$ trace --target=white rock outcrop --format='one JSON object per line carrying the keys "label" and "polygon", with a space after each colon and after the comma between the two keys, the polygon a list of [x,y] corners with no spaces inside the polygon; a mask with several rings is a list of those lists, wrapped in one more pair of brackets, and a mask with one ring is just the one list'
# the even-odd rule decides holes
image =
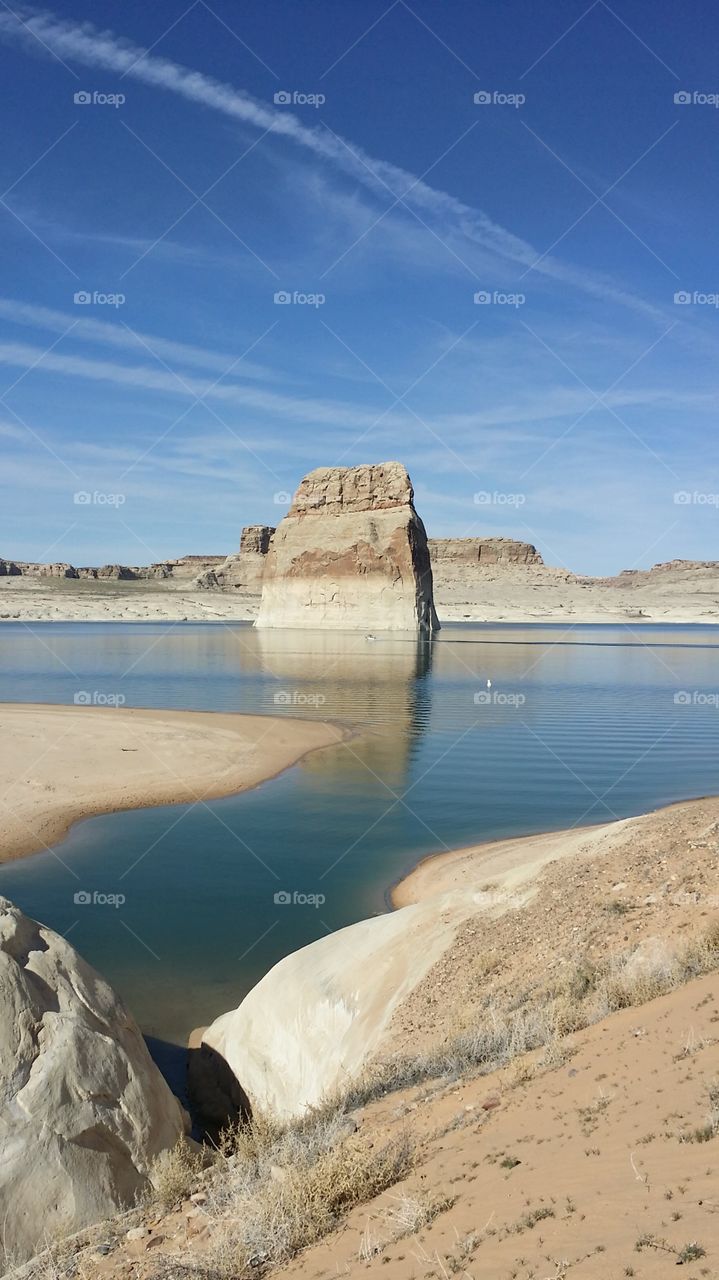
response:
{"label": "white rock outcrop", "polygon": [[32,1255],[49,1240],[80,1229],[130,1205],[148,1186],[152,1163],[159,1154],[175,1145],[184,1132],[183,1112],[151,1059],[140,1031],[110,987],[60,935],[29,918],[5,898],[0,899],[0,1250],[14,1263]]}
{"label": "white rock outcrop", "polygon": [[202,1040],[229,1068],[254,1108],[285,1118],[301,1115],[356,1077],[375,1052],[379,1051],[396,1009],[450,945],[457,926],[471,908],[462,903],[459,908],[434,900],[351,925],[282,959],[246,996],[239,1008],[219,1017],[203,1034]]}
{"label": "white rock outcrop", "polygon": [[432,573],[425,529],[413,505],[413,492],[408,473],[399,462],[351,467],[320,468],[308,474],[301,482],[288,513],[277,528],[266,559],[257,627],[432,631],[439,627],[433,601]]}

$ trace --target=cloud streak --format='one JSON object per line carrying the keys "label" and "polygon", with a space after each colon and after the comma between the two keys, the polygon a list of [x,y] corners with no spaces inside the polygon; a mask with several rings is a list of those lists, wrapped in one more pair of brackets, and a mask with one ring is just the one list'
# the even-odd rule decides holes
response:
{"label": "cloud streak", "polygon": [[18,325],[63,334],[72,326],[74,336],[90,342],[139,353],[149,348],[163,360],[180,362],[186,366],[203,369],[233,378],[276,380],[278,375],[273,371],[244,360],[231,371],[231,366],[237,357],[226,353],[217,353],[192,345],[151,335],[85,316],[81,309],[75,316],[52,309],[28,304],[0,296],[0,318]]}
{"label": "cloud streak", "polygon": [[285,138],[354,178],[382,201],[434,220],[441,228],[496,254],[499,258],[524,268],[535,265],[536,272],[600,300],[625,307],[656,323],[665,322],[665,313],[602,274],[575,269],[548,255],[538,262],[539,253],[532,245],[496,223],[482,212],[395,164],[374,157],[324,126],[308,127],[289,112],[275,108],[205,74],[152,54],[111,32],[101,32],[90,23],[76,24],[45,11],[18,10],[16,14],[7,9],[0,11],[0,37],[21,42],[24,46],[53,51],[59,58],[109,70],[228,116],[257,130]]}

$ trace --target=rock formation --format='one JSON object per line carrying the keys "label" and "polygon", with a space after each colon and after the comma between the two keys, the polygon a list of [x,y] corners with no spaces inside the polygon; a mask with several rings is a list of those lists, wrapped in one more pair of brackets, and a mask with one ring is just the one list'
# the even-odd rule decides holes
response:
{"label": "rock formation", "polygon": [[182,1111],[152,1061],[140,1031],[109,986],[86,964],[60,935],[30,919],[6,899],[0,897],[0,1089],[3,1103],[0,1119],[0,1244],[9,1258],[18,1262],[61,1234],[73,1232],[129,1205],[149,1186],[150,1170],[155,1157],[176,1144],[184,1130]]}
{"label": "rock formation", "polygon": [[439,627],[433,603],[432,572],[424,527],[414,508],[412,486],[405,467],[397,462],[347,468],[320,468],[309,473],[301,482],[288,513],[275,532],[265,568],[258,627],[284,627],[432,631]]}
{"label": "rock formation", "polygon": [[13,566],[22,576],[33,577],[76,578],[78,573],[73,566],[68,563],[47,563],[23,562],[17,561]]}
{"label": "rock formation", "polygon": [[93,567],[82,567],[77,569],[77,578],[82,579],[104,580],[108,579],[123,580],[134,580],[138,575],[135,569],[127,566],[117,565],[105,565],[97,568]]}
{"label": "rock formation", "polygon": [[274,527],[263,525],[251,525],[243,527],[239,553],[232,553],[221,563],[199,575],[194,584],[202,589],[225,588],[232,588],[252,594],[260,595],[268,553],[275,530]]}
{"label": "rock formation", "polygon": [[434,572],[438,574],[445,563],[487,566],[499,564],[518,564],[543,565],[543,558],[532,544],[504,537],[492,537],[488,538],[447,538],[429,539],[428,544]]}
{"label": "rock formation", "polygon": [[[219,1017],[202,1035],[205,1074],[215,1071],[213,1080],[202,1083],[217,1116],[223,1091],[228,1116],[236,1110],[238,1096],[246,1095],[252,1108],[285,1119],[303,1114],[358,1076],[371,1056],[380,1049],[394,1012],[449,946],[458,923],[467,911],[444,913],[434,900],[354,924],[319,940],[284,958],[247,994],[239,1008]],[[202,1109],[202,1092],[196,1099]]]}

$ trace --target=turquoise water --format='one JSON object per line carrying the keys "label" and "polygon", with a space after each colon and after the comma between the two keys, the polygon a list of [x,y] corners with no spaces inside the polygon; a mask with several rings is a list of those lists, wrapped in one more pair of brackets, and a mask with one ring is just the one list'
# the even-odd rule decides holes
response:
{"label": "turquoise water", "polygon": [[[0,632],[0,700],[72,703],[76,693],[122,694],[128,705],[330,717],[360,724],[364,732],[347,746],[325,751],[249,793],[202,805],[155,808],[94,818],[76,825],[56,853],[39,853],[0,868],[0,890],[28,912],[61,931],[120,991],[148,1035],[181,1044],[191,1028],[236,1005],[248,989],[283,955],[342,925],[385,909],[387,887],[422,855],[475,841],[626,816],[667,802],[719,790],[719,647],[719,631],[710,627],[652,628],[447,625],[433,642],[389,634],[372,642],[354,635],[254,631],[249,625],[4,624]],[[78,891],[125,895],[123,906],[76,904]],[[277,893],[323,896],[324,901],[275,902]],[[681,690],[691,695],[688,703],[674,700]]]}

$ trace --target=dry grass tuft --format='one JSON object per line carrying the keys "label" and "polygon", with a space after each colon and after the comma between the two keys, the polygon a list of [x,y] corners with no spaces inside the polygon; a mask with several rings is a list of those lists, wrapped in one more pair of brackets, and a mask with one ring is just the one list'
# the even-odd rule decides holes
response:
{"label": "dry grass tuft", "polygon": [[[505,1011],[489,1007],[479,1025],[467,1026],[441,1044],[420,1055],[398,1055],[389,1060],[373,1064],[350,1087],[343,1101],[350,1110],[397,1090],[414,1086],[430,1079],[452,1079],[494,1072],[539,1049],[545,1050],[539,1065],[546,1068],[562,1064],[570,1051],[565,1041],[571,1034],[597,1022],[613,1011],[646,1003],[696,977],[719,969],[719,919],[675,954],[659,947],[655,956],[630,949],[599,964],[581,956],[554,986],[537,992]],[[518,1063],[513,1070],[518,1083],[527,1077]]]}
{"label": "dry grass tuft", "polygon": [[161,1154],[155,1162],[151,1172],[153,1191],[152,1199],[157,1200],[163,1208],[169,1209],[184,1199],[195,1190],[205,1162],[203,1154],[184,1139],[180,1139],[174,1148]]}
{"label": "dry grass tuft", "polygon": [[371,1144],[348,1130],[354,1128],[343,1109],[325,1107],[294,1124],[281,1125],[262,1115],[224,1137],[218,1163],[206,1183],[207,1202],[205,1209],[213,1225],[212,1244],[202,1263],[202,1276],[223,1280],[257,1274],[283,1263],[333,1230],[352,1207],[372,1199],[407,1175],[413,1166],[413,1148],[407,1134],[381,1145]]}

